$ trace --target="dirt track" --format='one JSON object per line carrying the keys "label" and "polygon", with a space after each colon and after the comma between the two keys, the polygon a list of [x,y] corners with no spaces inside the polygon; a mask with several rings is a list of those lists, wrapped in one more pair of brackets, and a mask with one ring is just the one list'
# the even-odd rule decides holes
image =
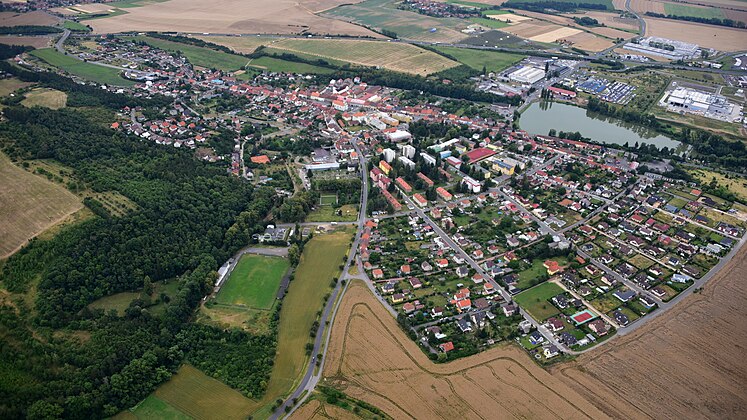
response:
{"label": "dirt track", "polygon": [[322,384],[335,385],[351,396],[373,404],[395,418],[443,419],[464,418],[607,418],[604,414],[572,389],[536,365],[520,350],[512,346],[497,347],[472,357],[445,364],[435,364],[404,334],[395,321],[375,299],[363,283],[357,282],[351,284],[341,304],[332,333]]}
{"label": "dirt track", "polygon": [[747,344],[747,284],[747,246],[734,257],[731,263],[708,283],[702,293],[691,295],[677,306],[632,334],[579,358],[576,362],[553,369],[553,374],[578,391],[592,390],[586,393],[599,407],[609,413],[628,407],[653,418],[688,418],[739,419],[747,418],[747,365],[744,361]]}

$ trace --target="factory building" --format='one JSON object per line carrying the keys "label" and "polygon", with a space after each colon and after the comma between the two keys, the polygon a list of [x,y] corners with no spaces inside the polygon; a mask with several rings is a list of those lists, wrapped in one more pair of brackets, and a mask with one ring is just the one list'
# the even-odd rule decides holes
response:
{"label": "factory building", "polygon": [[545,71],[541,69],[533,67],[527,66],[519,69],[511,73],[510,73],[508,77],[511,81],[528,85],[531,85],[541,80],[545,77]]}

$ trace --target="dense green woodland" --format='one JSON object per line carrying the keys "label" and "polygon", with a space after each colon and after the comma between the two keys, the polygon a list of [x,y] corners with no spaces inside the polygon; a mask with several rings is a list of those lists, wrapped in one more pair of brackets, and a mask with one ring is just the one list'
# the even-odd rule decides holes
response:
{"label": "dense green woodland", "polygon": [[[211,290],[219,263],[249,242],[252,234],[264,229],[263,220],[276,204],[274,190],[267,188],[256,189],[226,174],[225,168],[210,166],[193,158],[189,151],[165,148],[108,129],[103,122],[112,120],[113,112],[100,108],[50,110],[45,108],[11,107],[4,108],[5,121],[0,124],[0,148],[15,160],[51,158],[72,169],[75,178],[93,191],[117,191],[138,205],[136,210],[118,218],[104,214],[65,228],[49,241],[36,240],[6,261],[0,274],[3,287],[14,293],[11,303],[0,307],[0,418],[98,418],[112,415],[139,402],[167,378],[185,360],[250,396],[263,395],[276,347],[275,321],[268,336],[254,336],[242,331],[226,331],[189,322],[202,297]],[[86,308],[89,303],[105,295],[141,289],[147,276],[154,282],[178,277],[180,286],[177,295],[163,304],[162,310],[151,311],[146,303],[137,298],[122,317]],[[81,104],[121,107],[123,96],[68,83],[54,75],[39,75],[36,79],[44,85],[65,90]],[[37,298],[29,308],[22,296],[28,292]],[[159,102],[137,100],[146,105]]]}

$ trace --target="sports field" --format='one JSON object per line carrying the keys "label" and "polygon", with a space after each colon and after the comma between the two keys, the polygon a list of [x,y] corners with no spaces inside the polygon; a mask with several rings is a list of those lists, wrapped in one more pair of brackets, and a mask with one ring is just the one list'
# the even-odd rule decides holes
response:
{"label": "sports field", "polygon": [[23,106],[30,107],[37,106],[46,107],[52,109],[59,109],[66,106],[67,94],[61,91],[45,88],[36,88],[25,94],[25,99],[21,102]]}
{"label": "sports field", "polygon": [[62,187],[40,176],[35,175],[14,165],[6,155],[0,153],[0,258],[7,257],[21,247],[28,240],[63,220],[73,213],[82,208],[81,199]]}
{"label": "sports field", "polygon": [[120,77],[120,71],[116,69],[83,62],[74,58],[65,55],[58,52],[52,48],[46,48],[32,51],[29,54],[39,58],[50,65],[60,68],[68,73],[102,84],[122,86],[130,86],[136,83]]}
{"label": "sports field", "polygon": [[225,71],[234,71],[243,69],[249,61],[246,57],[215,50],[209,48],[201,47],[184,43],[176,42],[145,36],[137,36],[132,38],[144,42],[154,47],[169,51],[177,51],[184,55],[193,65],[208,68],[214,68]]}
{"label": "sports field", "polygon": [[558,310],[547,300],[563,292],[563,289],[554,283],[546,282],[518,294],[514,299],[517,303],[534,317],[537,321],[543,321],[549,317],[558,313]]}
{"label": "sports field", "polygon": [[286,258],[248,254],[242,256],[226,282],[221,288],[216,297],[216,303],[238,305],[259,309],[270,309],[274,304],[279,285],[290,264]]}
{"label": "sports field", "polygon": [[262,408],[252,416],[256,418],[266,418],[269,414],[269,406],[277,399],[288,393],[302,374],[308,357],[305,353],[305,347],[311,340],[309,333],[317,317],[317,311],[322,309],[323,297],[331,291],[330,283],[333,278],[341,276],[339,266],[350,245],[352,231],[342,231],[316,236],[306,244],[299,264],[295,272],[295,278],[291,283],[280,313],[278,345],[278,349],[265,397],[260,402]]}
{"label": "sports field", "polygon": [[463,64],[480,71],[485,67],[488,72],[499,72],[522,60],[526,56],[519,54],[507,53],[495,51],[472,49],[452,47],[436,47],[437,50],[457,59]]}

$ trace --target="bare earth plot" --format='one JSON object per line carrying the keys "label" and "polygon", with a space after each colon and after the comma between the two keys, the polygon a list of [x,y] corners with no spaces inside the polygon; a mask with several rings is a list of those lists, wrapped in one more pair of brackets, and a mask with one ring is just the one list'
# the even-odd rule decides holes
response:
{"label": "bare earth plot", "polygon": [[668,312],[661,315],[630,335],[618,338],[615,342],[580,357],[574,363],[558,366],[553,371],[554,375],[593,400],[599,407],[609,413],[622,409],[637,410],[639,415],[627,414],[622,417],[735,419],[747,419],[747,394],[744,387],[747,382],[747,366],[744,362],[747,334],[745,326],[747,293],[747,247],[743,247],[733,260],[706,285],[703,292],[689,296]]}
{"label": "bare earth plot", "polygon": [[5,258],[17,250],[29,240],[53,225],[61,221],[82,207],[80,199],[62,187],[55,184],[42,177],[30,173],[14,165],[5,154],[0,154],[0,258]]}
{"label": "bare earth plot", "polygon": [[127,9],[127,13],[105,18],[91,20],[89,23],[96,33],[112,33],[128,31],[174,31],[208,33],[252,33],[295,34],[305,32],[320,34],[345,34],[350,35],[380,37],[379,35],[362,27],[338,20],[321,17],[313,13],[344,3],[349,3],[349,0],[319,0],[310,2],[289,0],[255,0],[251,1],[235,0],[170,0],[165,2],[149,4],[141,7]]}
{"label": "bare earth plot", "polygon": [[35,48],[46,48],[52,45],[52,38],[47,36],[21,36],[5,35],[0,37],[0,44],[12,45],[16,45],[31,46]]}
{"label": "bare earth plot", "polygon": [[373,404],[394,418],[452,419],[457,418],[587,418],[600,419],[608,417],[576,392],[533,363],[520,349],[510,346],[497,347],[474,356],[445,364],[435,364],[410,340],[362,282],[353,281],[342,301],[333,328],[325,366],[323,384],[336,386],[350,396]]}
{"label": "bare earth plot", "polygon": [[[584,16],[596,19],[596,20],[610,28],[614,28],[626,30],[637,31],[639,28],[637,20],[630,18],[621,18],[618,13],[614,13],[597,11],[585,11],[584,13],[563,15],[571,18],[575,16],[580,17]],[[594,30],[599,28],[590,28]]]}
{"label": "bare earth plot", "polygon": [[34,11],[27,13],[5,12],[0,12],[0,26],[13,26],[30,25],[51,26],[56,25],[59,21],[59,19],[44,11]]}
{"label": "bare earth plot", "polygon": [[[434,53],[409,44],[358,40],[292,39],[275,39],[265,38],[265,44],[281,50],[312,55],[317,57],[343,61],[365,66],[378,66],[395,71],[424,75],[433,73],[457,66],[456,62]],[[241,52],[250,52],[257,48],[260,38],[248,37],[204,37],[203,39],[229,47]]]}
{"label": "bare earth plot", "polygon": [[[627,39],[632,38],[635,34],[619,30],[612,27],[588,27],[577,24],[573,19],[574,16],[586,16],[595,18],[601,23],[605,23],[604,20],[614,23],[614,18],[625,22],[626,20],[618,18],[618,14],[599,12],[594,12],[600,17],[592,16],[588,13],[565,15],[566,16],[545,14],[541,13],[526,11],[521,11],[521,13],[539,20],[549,21],[558,25],[565,27],[573,27],[584,31],[588,31],[598,35],[615,39],[620,38]],[[626,19],[632,21],[634,26],[628,29],[637,30],[638,28],[636,20]]]}
{"label": "bare earth plot", "polygon": [[608,39],[602,38],[586,32],[582,32],[577,34],[563,38],[563,41],[570,42],[573,46],[583,50],[592,52],[596,52],[604,50],[614,45],[614,42]]}
{"label": "bare earth plot", "polygon": [[705,47],[723,51],[739,51],[747,48],[747,30],[689,22],[666,19],[662,19],[646,17],[645,20],[647,24],[646,36],[655,36],[698,44]]}

